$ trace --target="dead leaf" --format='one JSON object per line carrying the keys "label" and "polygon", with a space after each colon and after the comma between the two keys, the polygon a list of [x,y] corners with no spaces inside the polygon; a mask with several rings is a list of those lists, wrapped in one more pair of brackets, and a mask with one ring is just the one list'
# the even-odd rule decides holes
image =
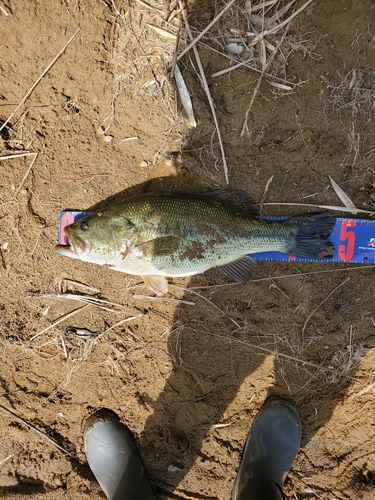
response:
{"label": "dead leaf", "polygon": [[174,74],[177,87],[180,97],[183,106],[187,114],[190,123],[192,127],[196,127],[196,121],[194,116],[192,103],[189,92],[186,85],[180,70],[177,63],[175,67],[175,72]]}
{"label": "dead leaf", "polygon": [[357,208],[345,192],[338,185],[333,179],[329,176],[330,181],[333,188],[337,195],[340,199],[344,205],[346,207],[351,209],[356,210]]}

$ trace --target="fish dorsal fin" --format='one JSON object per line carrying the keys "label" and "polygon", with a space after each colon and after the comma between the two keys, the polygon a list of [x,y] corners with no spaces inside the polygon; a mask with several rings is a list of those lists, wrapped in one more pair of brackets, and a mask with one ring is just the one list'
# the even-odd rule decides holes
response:
{"label": "fish dorsal fin", "polygon": [[238,190],[218,190],[208,193],[204,193],[202,196],[206,198],[211,198],[213,202],[219,202],[226,208],[237,212],[242,215],[245,215],[251,217],[258,217],[260,214],[259,207],[250,196],[249,194],[244,191]]}
{"label": "fish dorsal fin", "polygon": [[180,243],[180,239],[175,236],[164,236],[147,241],[136,246],[136,248],[142,252],[145,257],[151,257],[171,255],[173,253],[178,249]]}
{"label": "fish dorsal fin", "polygon": [[254,259],[246,255],[234,261],[224,265],[218,267],[219,271],[226,276],[237,282],[245,283],[251,281],[255,275],[257,266]]}
{"label": "fish dorsal fin", "polygon": [[154,292],[156,295],[161,296],[167,293],[168,291],[168,284],[167,280],[164,276],[154,275],[143,275],[142,277],[144,281],[144,282],[150,290]]}

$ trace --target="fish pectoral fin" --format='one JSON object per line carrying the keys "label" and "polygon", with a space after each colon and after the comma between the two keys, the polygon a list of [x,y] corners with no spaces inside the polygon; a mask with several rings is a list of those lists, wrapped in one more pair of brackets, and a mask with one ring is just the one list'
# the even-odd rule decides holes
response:
{"label": "fish pectoral fin", "polygon": [[164,236],[147,241],[136,246],[136,248],[142,252],[145,257],[164,256],[169,255],[175,252],[178,248],[180,243],[180,239],[175,236]]}
{"label": "fish pectoral fin", "polygon": [[159,296],[161,296],[167,293],[168,291],[168,283],[167,279],[163,276],[157,275],[143,275],[142,277],[144,281],[148,288]]}
{"label": "fish pectoral fin", "polygon": [[251,281],[255,275],[257,267],[256,263],[254,259],[246,255],[234,261],[224,265],[218,267],[218,269],[221,273],[237,282],[245,283]]}

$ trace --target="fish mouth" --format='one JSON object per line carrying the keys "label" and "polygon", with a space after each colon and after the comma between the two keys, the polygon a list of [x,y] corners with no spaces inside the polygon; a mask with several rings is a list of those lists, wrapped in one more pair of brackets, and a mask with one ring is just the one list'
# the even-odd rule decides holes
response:
{"label": "fish mouth", "polygon": [[77,256],[73,249],[72,249],[71,245],[65,245],[59,244],[55,246],[55,250],[56,250],[59,256],[64,256],[68,257],[77,258]]}
{"label": "fish mouth", "polygon": [[69,225],[63,229],[65,233],[68,238],[68,245],[57,245],[59,253],[71,256],[72,253],[78,256],[84,256],[88,255],[91,249],[91,245],[83,238],[79,235],[70,234]]}

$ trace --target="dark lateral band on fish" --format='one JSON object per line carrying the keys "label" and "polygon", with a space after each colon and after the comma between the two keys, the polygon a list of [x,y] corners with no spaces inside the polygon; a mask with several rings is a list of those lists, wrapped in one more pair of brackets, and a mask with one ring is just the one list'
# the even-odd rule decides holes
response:
{"label": "dark lateral band on fish", "polygon": [[56,246],[59,254],[84,261],[108,266],[112,269],[135,275],[142,276],[148,287],[158,294],[167,293],[167,277],[178,277],[196,275],[216,266],[225,275],[238,282],[248,282],[255,276],[256,263],[249,254],[272,251],[282,252],[297,257],[325,260],[333,257],[334,245],[329,239],[337,219],[326,213],[313,213],[294,216],[281,221],[267,220],[260,217],[259,208],[246,192],[225,190],[201,194],[175,193],[148,193],[130,197],[91,214],[63,228],[70,242],[69,246]]}

